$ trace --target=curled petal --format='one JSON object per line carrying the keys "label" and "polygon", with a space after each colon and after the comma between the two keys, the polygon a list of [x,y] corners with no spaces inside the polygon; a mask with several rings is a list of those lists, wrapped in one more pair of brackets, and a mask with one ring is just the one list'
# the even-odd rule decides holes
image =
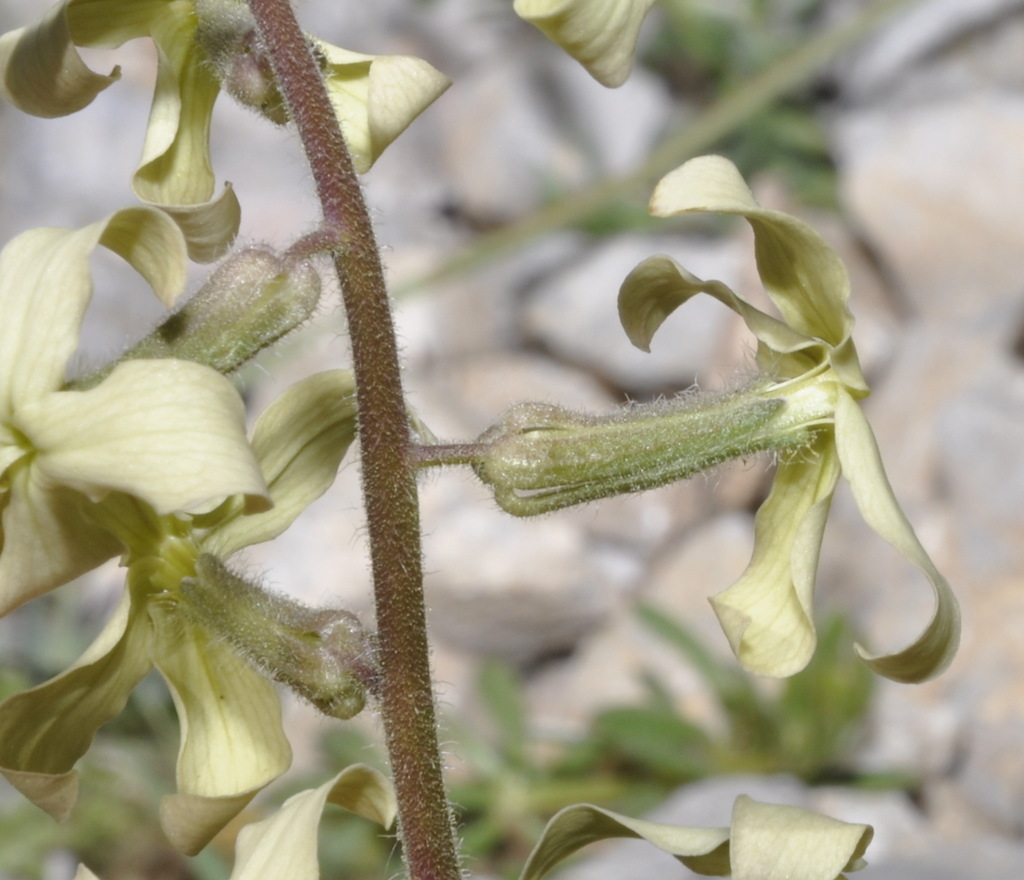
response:
{"label": "curled petal", "polygon": [[24,603],[62,585],[87,572],[122,551],[121,544],[109,533],[91,524],[81,509],[90,502],[75,491],[49,485],[33,467],[16,468],[11,478],[6,505],[1,495],[0,548],[0,617]]}
{"label": "curled petal", "polygon": [[302,511],[329,488],[346,453],[355,438],[356,430],[355,384],[351,371],[337,370],[317,374],[294,385],[270,405],[259,418],[253,432],[252,447],[265,477],[274,506],[269,511],[244,517],[233,517],[223,525],[213,529],[203,541],[204,551],[226,557],[243,547],[270,540],[283,532]]}
{"label": "curled petal", "polygon": [[421,59],[410,56],[371,56],[353,52],[314,40],[315,49],[326,59],[325,85],[339,120],[357,172],[366,172],[390,143],[451,84],[448,78]]}
{"label": "curled petal", "polygon": [[865,866],[863,855],[873,836],[873,829],[867,825],[847,823],[797,807],[760,803],[742,794],[734,804],[731,831],[731,872],[734,880],[788,880],[793,877],[802,880],[835,880],[844,871],[855,871]]}
{"label": "curled petal", "polygon": [[[792,378],[811,371],[827,357],[826,346],[796,331],[786,324],[756,308],[720,282],[701,280],[669,257],[661,255],[646,259],[630,272],[620,288],[618,303],[620,321],[631,342],[641,350],[649,351],[652,337],[671,313],[697,294],[704,293],[715,298],[738,314],[759,341],[758,359],[762,367],[775,374],[783,373]],[[778,355],[787,355],[784,361]]]}
{"label": "curled petal", "polygon": [[224,253],[237,233],[240,220],[240,209],[232,188],[226,187],[217,198],[213,197],[215,180],[211,164],[209,142],[212,112],[220,87],[195,40],[196,18],[185,4],[164,4],[166,11],[155,15],[149,30],[158,50],[158,74],[142,157],[132,183],[133,190],[140,199],[169,211],[180,224],[188,240],[190,257],[199,262],[210,262]]}
{"label": "curled petal", "polygon": [[67,115],[88,106],[96,96],[119,78],[120,72],[116,66],[110,75],[99,75],[85,65],[75,47],[69,30],[65,3],[54,6],[39,22],[2,35],[0,39],[0,95],[24,112],[47,119]]}
{"label": "curled petal", "polygon": [[290,766],[291,752],[281,726],[280,703],[272,684],[253,670],[227,645],[176,615],[162,614],[159,608],[153,610],[159,642],[154,657],[157,666],[169,683],[182,727],[177,772],[179,793],[165,798],[161,806],[161,821],[170,841],[181,851],[193,855],[242,810],[257,793]]}
{"label": "curled petal", "polygon": [[514,9],[519,16],[533,24],[580,63],[600,83],[610,88],[624,84],[632,69],[640,28],[655,0],[516,0]]}
{"label": "curled petal", "polygon": [[67,819],[77,795],[77,773],[72,767],[88,749],[97,729],[122,711],[131,691],[150,669],[151,631],[143,613],[132,607],[127,591],[115,615],[83,656],[67,671],[36,688],[14,695],[0,705],[0,772],[27,797],[58,820]]}
{"label": "curled petal", "polygon": [[73,488],[97,501],[115,489],[144,500],[159,514],[209,510],[231,495],[245,494],[257,510],[269,507],[266,486],[245,437],[243,404],[231,383],[209,368],[189,362],[173,360],[124,361],[99,385],[86,391],[55,392],[22,409],[23,430],[38,453],[35,464],[53,483]]}
{"label": "curled petal", "polygon": [[776,677],[789,676],[804,668],[812,655],[816,642],[811,604],[822,535],[841,468],[830,431],[821,431],[811,446],[779,465],[770,495],[758,511],[755,523],[755,546],[750,564],[738,581],[710,601],[737,658],[752,673]]}
{"label": "curled petal", "polygon": [[602,840],[618,838],[642,839],[673,855],[694,872],[710,876],[723,876],[729,874],[729,828],[695,828],[669,825],[634,819],[590,804],[578,804],[563,809],[549,821],[521,873],[520,880],[538,880],[559,862],[586,845]]}
{"label": "curled petal", "polygon": [[858,404],[848,394],[840,394],[837,402],[835,428],[838,454],[860,513],[868,525],[926,575],[935,596],[936,606],[932,619],[920,637],[909,647],[891,655],[874,655],[858,646],[858,651],[874,672],[897,681],[915,683],[937,676],[949,665],[958,648],[960,633],[960,617],[959,606],[950,586],[924,550],[895,497],[884,471],[876,441],[869,425]]}
{"label": "curled petal", "polygon": [[866,393],[867,389],[850,337],[853,319],[846,305],[849,293],[849,278],[843,263],[836,254],[810,226],[784,213],[765,209],[758,205],[739,172],[731,162],[719,156],[705,156],[691,160],[670,173],[658,183],[650,203],[650,213],[660,217],[697,212],[733,214],[745,217],[754,231],[758,270],[765,288],[789,325],[802,335],[823,340],[836,350],[831,356],[832,364],[850,390]]}
{"label": "curled petal", "polygon": [[396,801],[390,782],[379,772],[365,765],[352,765],[320,787],[305,791],[288,799],[278,812],[269,818],[245,827],[238,836],[235,865],[230,880],[274,880],[285,877],[291,880],[316,880],[320,876],[317,861],[317,831],[324,806],[328,801],[390,828],[396,813]]}

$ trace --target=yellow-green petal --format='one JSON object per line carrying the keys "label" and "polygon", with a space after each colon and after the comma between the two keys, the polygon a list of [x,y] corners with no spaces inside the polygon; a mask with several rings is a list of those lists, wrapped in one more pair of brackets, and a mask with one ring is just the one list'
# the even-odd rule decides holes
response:
{"label": "yellow-green petal", "polygon": [[757,203],[736,167],[721,156],[704,156],[691,160],[670,173],[658,183],[650,203],[650,212],[656,216],[665,217],[686,213],[705,212],[739,215],[747,219],[754,231],[756,260],[762,283],[788,324],[799,333],[822,340],[837,350],[832,360],[842,380],[852,391],[863,392],[867,390],[850,338],[853,319],[846,305],[849,293],[849,278],[843,263],[816,231],[806,224],[782,212],[764,209]]}
{"label": "yellow-green petal", "polygon": [[821,540],[840,468],[831,430],[822,430],[808,448],[798,451],[779,465],[770,495],[758,511],[755,523],[755,546],[750,564],[738,581],[710,601],[737,658],[752,673],[775,677],[789,676],[805,667],[813,654],[816,638],[812,612],[812,601]]}
{"label": "yellow-green petal", "polygon": [[209,262],[223,254],[237,233],[240,217],[240,210],[233,190],[228,186],[214,199],[215,180],[210,157],[210,124],[220,86],[195,40],[196,21],[192,4],[169,2],[163,15],[155,16],[148,29],[158,51],[157,80],[141,159],[132,181],[133,192],[142,200],[170,211],[181,224],[189,244],[189,255],[198,262]]}
{"label": "yellow-green petal", "polygon": [[152,610],[157,633],[154,662],[169,683],[181,726],[181,742],[177,770],[178,793],[165,798],[161,806],[161,821],[169,840],[181,851],[193,855],[242,810],[257,793],[290,766],[291,751],[282,729],[279,699],[272,684],[249,667],[230,646],[179,616],[157,607]]}
{"label": "yellow-green petal", "polygon": [[634,819],[590,804],[577,804],[563,809],[549,821],[523,869],[519,880],[537,880],[546,874],[558,863],[584,846],[602,840],[620,838],[642,839],[671,854],[694,872],[709,876],[724,876],[730,873],[729,846],[729,828],[698,828],[669,825]]}
{"label": "yellow-green petal", "polygon": [[67,115],[88,106],[95,97],[119,78],[120,70],[116,66],[109,75],[100,75],[89,69],[82,60],[73,43],[66,15],[66,3],[53,6],[38,22],[4,34],[0,39],[0,95],[24,112],[47,119]]}
{"label": "yellow-green petal", "polygon": [[156,210],[134,208],[114,213],[103,220],[79,229],[41,228],[22,233],[6,245],[0,253],[0,391],[0,422],[9,418],[20,406],[62,386],[68,361],[77,348],[81,321],[93,291],[88,257],[99,243],[110,248],[140,272],[166,304],[171,304],[185,287],[186,273],[185,256],[181,236],[170,220]]}
{"label": "yellow-green petal", "polygon": [[86,391],[57,391],[21,408],[19,425],[37,452],[34,466],[55,484],[70,487],[97,501],[114,489],[138,497],[160,514],[210,510],[231,495],[247,495],[254,509],[267,509],[269,502],[264,480],[246,439],[243,402],[230,382],[211,369],[191,362],[174,360],[124,361],[99,385]]}
{"label": "yellow-green petal", "polygon": [[935,610],[931,620],[919,638],[904,650],[888,655],[873,654],[858,646],[858,651],[874,672],[896,681],[912,683],[923,681],[939,674],[949,665],[958,648],[960,635],[960,615],[958,603],[949,584],[939,572],[922,546],[897,501],[885,473],[874,435],[858,404],[847,394],[841,393],[837,402],[835,422],[836,444],[843,471],[850,484],[855,501],[865,522],[926,576],[935,596]]}
{"label": "yellow-green petal", "polygon": [[132,689],[151,668],[149,657],[151,634],[144,612],[132,606],[127,590],[114,616],[82,657],[64,673],[33,689],[14,695],[0,705],[0,772],[27,797],[58,820],[67,819],[77,795],[78,780],[74,765],[88,749],[98,728],[121,712]]}
{"label": "yellow-green petal", "polygon": [[93,525],[83,513],[90,502],[83,496],[66,488],[50,486],[33,467],[15,467],[7,493],[0,495],[0,537],[0,617],[19,606],[84,574],[122,551],[121,544],[109,533]]}
{"label": "yellow-green petal", "polygon": [[236,516],[210,532],[203,541],[203,550],[225,558],[243,547],[270,540],[283,532],[307,506],[322,495],[334,481],[339,466],[356,436],[356,409],[354,376],[349,370],[335,370],[316,374],[292,386],[266,409],[255,425],[251,442],[274,503],[272,510],[248,516]]}
{"label": "yellow-green petal", "polygon": [[760,803],[742,794],[734,804],[731,829],[732,880],[835,880],[844,871],[855,871],[865,866],[863,855],[873,836],[873,829],[867,825],[844,822],[797,807]]}
{"label": "yellow-green petal", "polygon": [[277,813],[266,819],[247,826],[239,834],[236,849],[236,859],[230,880],[316,880],[320,877],[317,859],[317,831],[324,806],[328,801],[388,827],[392,824],[396,811],[396,801],[390,782],[379,772],[364,765],[352,765],[318,788],[305,791],[288,799]]}
{"label": "yellow-green petal", "polygon": [[620,288],[618,306],[620,321],[631,342],[641,350],[649,351],[652,338],[665,320],[679,307],[698,294],[703,293],[713,297],[737,313],[759,341],[758,362],[770,374],[778,377],[795,378],[813,370],[825,361],[829,354],[827,346],[794,330],[788,325],[756,308],[720,282],[701,280],[668,256],[658,255],[645,260],[630,272]]}
{"label": "yellow-green petal", "polygon": [[632,69],[640,27],[656,0],[516,0],[514,10],[521,17],[534,25],[581,64],[600,83],[609,87],[617,87],[626,81]]}
{"label": "yellow-green petal", "polygon": [[425,61],[411,56],[372,56],[349,51],[329,44],[313,40],[316,49],[326,60],[325,84],[339,121],[356,170],[359,174],[368,171],[387,146],[405,130],[412,121],[448,88],[451,81]]}

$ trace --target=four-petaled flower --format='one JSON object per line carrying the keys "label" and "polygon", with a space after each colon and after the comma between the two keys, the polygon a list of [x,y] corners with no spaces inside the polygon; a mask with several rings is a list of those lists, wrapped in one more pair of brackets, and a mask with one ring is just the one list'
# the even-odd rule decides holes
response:
{"label": "four-petaled flower", "polygon": [[18,236],[0,251],[0,479],[0,615],[78,576],[120,552],[123,543],[95,523],[103,508],[109,517],[125,496],[137,497],[160,515],[209,510],[231,496],[247,496],[249,509],[265,509],[269,504],[265,482],[246,439],[243,402],[230,382],[209,367],[178,360],[129,361],[118,365],[102,383],[84,392],[64,389],[67,364],[79,345],[79,328],[92,291],[88,257],[98,244],[118,253],[146,278],[165,305],[171,306],[185,285],[185,250],[180,231],[166,215],[152,208],[124,209],[83,229],[39,228]]}
{"label": "four-petaled flower", "polygon": [[814,430],[807,446],[781,459],[771,493],[757,514],[754,553],[748,568],[737,582],[711,601],[736,655],[750,671],[783,677],[804,668],[815,647],[815,633],[811,606],[821,539],[839,474],[845,474],[858,507],[867,524],[925,574],[935,594],[936,608],[932,619],[917,641],[900,652],[879,657],[860,651],[870,668],[892,679],[914,683],[938,674],[951,660],[959,640],[959,610],[952,591],[919,542],[893,494],[882,465],[874,436],[857,401],[868,394],[851,337],[853,320],[847,307],[849,280],[841,260],[813,229],[789,215],[759,207],[736,168],[725,158],[711,156],[694,159],[667,175],[658,185],[651,200],[651,213],[663,217],[695,212],[713,212],[743,216],[753,227],[758,273],[782,320],[759,310],[719,282],[700,280],[665,255],[647,259],[629,274],[619,293],[620,319],[632,343],[647,351],[652,337],[669,313],[699,293],[711,295],[738,313],[758,340],[757,364],[770,380],[760,393],[766,398],[786,401],[776,418],[778,432]]}
{"label": "four-petaled flower", "polygon": [[[275,506],[264,512],[245,516],[244,502],[235,496],[202,516],[158,515],[144,503],[122,495],[114,505],[92,511],[96,522],[119,534],[126,548],[127,586],[117,611],[90,647],[68,670],[35,688],[12,696],[0,706],[0,772],[32,801],[58,819],[67,817],[77,797],[76,763],[88,749],[97,729],[121,712],[133,688],[155,666],[169,684],[182,726],[177,772],[178,792],[163,799],[160,819],[171,842],[183,852],[196,853],[261,790],[289,766],[291,753],[281,726],[280,703],[271,682],[242,658],[227,641],[210,632],[190,613],[182,593],[182,580],[193,576],[200,553],[226,558],[244,547],[274,538],[332,484],[339,464],[355,437],[355,402],[352,372],[339,370],[315,375],[293,386],[259,417],[251,443]],[[46,547],[44,532],[34,539]]]}

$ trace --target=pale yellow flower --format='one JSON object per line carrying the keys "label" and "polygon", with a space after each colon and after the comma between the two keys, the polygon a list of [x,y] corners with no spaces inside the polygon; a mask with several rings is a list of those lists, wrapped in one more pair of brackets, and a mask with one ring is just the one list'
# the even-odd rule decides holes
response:
{"label": "pale yellow flower", "polygon": [[119,364],[100,384],[84,392],[65,389],[67,363],[78,347],[80,324],[93,292],[88,257],[99,244],[119,254],[143,275],[166,305],[171,305],[184,288],[186,260],[180,231],[162,212],[147,208],[126,209],[81,229],[41,228],[19,235],[0,252],[0,470],[0,615],[74,578],[120,552],[123,544],[96,524],[97,511],[125,496],[137,497],[160,515],[208,510],[233,495],[247,496],[250,509],[268,507],[266,484],[246,439],[243,402],[230,382],[210,368],[179,360],[132,361]]}
{"label": "pale yellow flower", "polygon": [[[141,160],[131,182],[136,196],[171,213],[185,232],[192,258],[203,263],[221,255],[238,232],[240,207],[229,186],[216,196],[209,141],[212,110],[222,86],[218,72],[234,95],[278,123],[288,118],[272,83],[266,83],[267,68],[254,53],[257,47],[245,0],[64,0],[36,23],[0,36],[0,93],[25,112],[44,117],[63,116],[83,108],[121,75],[117,67],[108,75],[95,74],[83,62],[76,47],[115,48],[132,39],[148,36],[155,43],[158,55],[157,81]],[[364,56],[313,40],[331,98],[358,170],[366,172],[386,147],[449,85],[449,80],[421,59],[405,56]]]}
{"label": "pale yellow flower", "polygon": [[782,320],[757,309],[719,282],[700,280],[666,256],[651,257],[635,269],[622,285],[619,302],[621,321],[631,341],[646,351],[655,332],[670,313],[700,292],[714,297],[739,314],[758,340],[757,363],[769,381],[759,393],[764,399],[785,401],[764,430],[810,434],[809,443],[780,461],[770,496],[758,511],[753,559],[741,579],[711,601],[736,655],[750,671],[784,677],[807,664],[816,643],[812,603],[821,540],[838,477],[845,474],[864,521],[927,576],[937,603],[932,620],[914,643],[893,655],[877,656],[860,651],[869,666],[882,675],[901,681],[919,681],[937,674],[951,661],[959,641],[959,609],[951,589],[921,545],[892,492],[870,427],[857,401],[869,393],[851,337],[853,319],[847,307],[849,280],[843,263],[813,229],[789,215],[759,207],[734,165],[719,156],[694,158],[662,179],[651,200],[651,213],[663,217],[696,212],[713,212],[743,216],[754,229],[757,266],[763,284]]}
{"label": "pale yellow flower", "polygon": [[856,871],[866,866],[863,856],[874,834],[871,826],[843,822],[801,808],[758,802],[742,794],[734,803],[730,828],[676,826],[635,819],[587,804],[573,805],[562,810],[550,820],[522,871],[520,880],[538,880],[560,861],[589,843],[614,838],[641,839],[672,855],[693,872],[705,876],[730,876],[736,880],[838,880],[844,871]]}
{"label": "pale yellow flower", "polygon": [[246,546],[271,539],[281,533],[306,506],[326,491],[355,435],[354,385],[350,371],[331,371],[300,382],[269,407],[255,425],[252,443],[275,507],[248,517],[240,500],[232,499],[209,513],[193,517],[157,515],[145,505],[127,498],[94,512],[97,521],[120,534],[126,546],[127,587],[115,615],[80,659],[60,675],[30,690],[12,696],[0,706],[0,772],[29,799],[58,819],[67,818],[77,798],[76,763],[87,751],[98,728],[119,714],[136,684],[155,666],[170,686],[182,727],[177,769],[178,792],[163,798],[160,820],[171,842],[182,851],[195,854],[261,790],[289,766],[291,754],[281,727],[280,702],[272,684],[220,636],[207,631],[183,605],[182,581],[192,576],[200,553],[227,557]]}

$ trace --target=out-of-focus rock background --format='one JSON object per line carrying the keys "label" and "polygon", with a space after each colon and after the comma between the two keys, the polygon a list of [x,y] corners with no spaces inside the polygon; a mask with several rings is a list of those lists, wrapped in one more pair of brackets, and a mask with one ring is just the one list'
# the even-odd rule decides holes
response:
{"label": "out-of-focus rock background", "polygon": [[[771,110],[712,146],[759,170],[752,183],[762,201],[810,220],[846,259],[851,271],[857,342],[874,392],[866,402],[894,487],[926,547],[957,589],[966,620],[962,651],[946,676],[918,688],[880,682],[855,760],[858,772],[900,772],[916,779],[913,799],[901,790],[876,793],[839,785],[811,789],[789,777],[711,779],[681,790],[655,812],[660,819],[724,825],[735,792],[811,806],[879,827],[864,878],[1010,880],[1024,862],[1024,654],[1018,632],[1024,624],[1024,6],[1020,0],[922,0],[906,5],[854,48],[836,55],[799,93],[822,142],[766,138]],[[530,215],[551,193],[570,193],[603,176],[637,169],[654,146],[719,96],[685,89],[694,62],[663,44],[686,13],[753,30],[744,61],[754,71],[780,28],[802,26],[805,39],[869,6],[861,0],[768,4],[679,2],[652,15],[642,41],[658,63],[640,66],[622,89],[606,92],[498,1],[462,0],[308,3],[299,10],[310,31],[350,49],[420,54],[450,75],[455,84],[380,160],[365,184],[395,288],[410,400],[440,438],[473,438],[516,400],[544,400],[592,411],[689,387],[722,385],[746,369],[750,341],[735,316],[711,302],[694,302],[665,324],[649,356],[630,347],[616,320],[615,299],[620,281],[643,258],[659,251],[757,298],[750,238],[740,227],[646,225],[608,209],[585,231],[553,231],[473,270],[425,287],[415,282],[487,231]],[[681,620],[726,666],[732,661],[705,597],[728,586],[749,560],[755,508],[771,483],[769,462],[756,460],[665,489],[522,522],[506,517],[470,475],[448,471],[422,480],[427,586],[442,710],[460,718],[479,712],[473,682],[480,657],[499,657],[519,668],[532,731],[543,738],[581,737],[596,710],[642,697],[641,675],[654,670],[682,709],[708,718],[705,682],[639,623],[632,609],[642,600]],[[0,106],[0,232],[5,240],[32,225],[86,223],[130,201],[128,179],[141,148],[153,71],[151,47],[140,42],[115,53],[124,78],[76,117],[44,122]],[[931,609],[922,578],[862,523],[849,494],[839,493],[818,575],[821,608],[845,613],[874,649],[894,648],[922,626]],[[367,616],[372,613],[354,464],[283,538],[247,557],[278,585],[313,602],[341,601]],[[296,142],[223,101],[214,126],[215,167],[241,195],[244,239],[283,243],[313,226],[317,211]],[[247,376],[253,412],[309,370],[347,363],[343,318],[331,299],[321,320]],[[159,310],[136,290],[127,274],[101,259],[81,358],[92,363],[153,323]],[[573,877],[686,876],[642,849],[610,850],[570,870]],[[0,28],[13,28],[49,6],[39,0],[7,0],[0,9]],[[106,604],[117,591],[117,569],[108,566],[87,585],[92,602]],[[296,707],[292,729],[311,750],[324,725]],[[4,629],[8,660],[25,655],[28,635]],[[737,70],[721,87],[741,88],[745,70]],[[778,6],[759,20],[743,8]],[[110,66],[110,55],[91,54],[97,67]],[[629,196],[638,215],[647,193]]]}

